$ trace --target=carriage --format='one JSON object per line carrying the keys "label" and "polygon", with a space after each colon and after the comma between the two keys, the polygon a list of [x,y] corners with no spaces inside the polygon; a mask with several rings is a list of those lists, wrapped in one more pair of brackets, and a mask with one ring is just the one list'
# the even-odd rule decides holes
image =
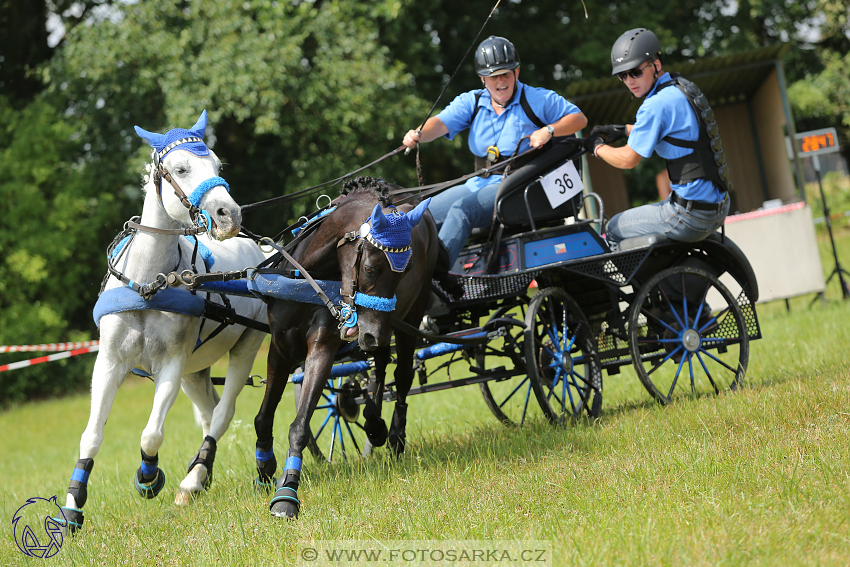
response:
{"label": "carriage", "polygon": [[[506,176],[498,189],[494,227],[474,234],[446,278],[432,282],[433,297],[419,330],[395,320],[396,332],[416,333],[419,342],[413,362],[418,382],[408,396],[477,384],[493,416],[506,424],[523,424],[538,407],[547,419],[561,425],[577,419],[599,417],[603,398],[603,376],[617,376],[622,381],[637,379],[657,402],[668,404],[678,395],[716,395],[739,388],[746,374],[750,341],[761,337],[755,306],[759,293],[754,272],[742,251],[720,232],[698,243],[673,242],[660,234],[627,239],[614,252],[599,234],[603,215],[602,201],[595,194],[583,194],[577,174],[582,148],[565,140]],[[311,425],[314,439],[309,448],[316,457],[329,459],[370,452],[369,442],[365,440],[360,409],[375,372],[370,355],[349,342],[339,352]],[[382,400],[395,401],[394,383],[389,381]],[[318,210],[299,230],[321,221],[323,210]],[[297,403],[303,373],[292,375]],[[596,205],[596,215],[580,215],[590,204]]]}

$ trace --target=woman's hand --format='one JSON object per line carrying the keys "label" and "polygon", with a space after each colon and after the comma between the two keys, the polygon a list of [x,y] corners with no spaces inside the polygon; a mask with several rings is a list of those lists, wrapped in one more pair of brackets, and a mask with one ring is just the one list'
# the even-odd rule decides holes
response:
{"label": "woman's hand", "polygon": [[549,134],[548,130],[544,127],[533,132],[530,136],[530,143],[531,147],[536,148],[540,147],[544,145],[550,141],[553,136]]}
{"label": "woman's hand", "polygon": [[406,147],[413,150],[420,141],[420,134],[418,130],[410,129],[405,135],[402,144]]}

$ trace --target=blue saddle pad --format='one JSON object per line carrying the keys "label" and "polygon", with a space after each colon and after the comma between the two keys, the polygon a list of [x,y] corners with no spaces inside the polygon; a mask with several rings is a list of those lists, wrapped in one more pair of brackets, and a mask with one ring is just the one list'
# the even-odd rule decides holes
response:
{"label": "blue saddle pad", "polygon": [[159,290],[150,300],[145,300],[136,292],[127,286],[104,291],[99,297],[93,310],[93,317],[98,328],[100,320],[104,315],[121,312],[137,310],[154,310],[171,312],[198,317],[204,315],[205,305],[204,299],[182,288],[173,288],[169,287]]}
{"label": "blue saddle pad", "polygon": [[[323,305],[322,300],[306,280],[291,278],[275,274],[258,274],[255,279],[248,281],[248,289],[258,295],[299,302]],[[316,280],[317,284],[333,303],[340,303],[340,281]]]}

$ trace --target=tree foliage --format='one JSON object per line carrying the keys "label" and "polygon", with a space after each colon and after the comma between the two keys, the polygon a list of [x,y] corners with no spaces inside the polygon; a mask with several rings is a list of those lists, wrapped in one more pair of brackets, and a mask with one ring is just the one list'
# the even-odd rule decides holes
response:
{"label": "tree foliage", "polygon": [[[20,344],[96,337],[90,313],[105,268],[103,250],[125,220],[141,210],[140,174],[150,151],[131,126],[157,131],[190,126],[203,108],[209,112],[208,141],[225,163],[223,172],[238,203],[253,203],[337,178],[398,147],[404,133],[447,104],[455,95],[480,85],[466,51],[489,34],[507,36],[519,47],[522,81],[563,92],[571,82],[610,75],[610,45],[625,29],[651,27],[664,44],[666,61],[675,62],[787,41],[796,45],[785,64],[800,123],[843,122],[843,132],[850,131],[847,97],[848,8],[843,0],[650,0],[603,3],[583,0],[502,0],[482,31],[495,0],[376,0],[368,3],[349,0],[147,0],[133,3],[108,0],[0,0],[0,165],[6,174],[0,181],[0,344]],[[470,171],[472,161],[460,138],[424,145],[421,155],[427,182],[446,180]],[[310,198],[299,202],[245,213],[245,226],[254,232],[272,236],[313,206]],[[0,401],[44,391],[57,368],[45,365],[0,376]],[[406,186],[415,186],[414,156],[396,155],[367,171]],[[88,363],[67,363],[61,371],[83,384]],[[46,19],[59,23],[55,47],[47,45]],[[317,190],[334,196],[337,186]]]}

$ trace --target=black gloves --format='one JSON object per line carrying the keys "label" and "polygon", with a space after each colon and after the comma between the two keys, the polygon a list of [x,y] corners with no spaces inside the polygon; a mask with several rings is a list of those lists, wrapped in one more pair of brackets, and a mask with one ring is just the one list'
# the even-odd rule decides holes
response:
{"label": "black gloves", "polygon": [[605,143],[601,136],[592,134],[591,136],[584,138],[580,139],[582,146],[586,149],[589,154],[594,154],[595,149],[599,146]]}
{"label": "black gloves", "polygon": [[625,125],[596,125],[591,131],[591,137],[596,136],[603,136],[607,145],[617,141],[628,137]]}

